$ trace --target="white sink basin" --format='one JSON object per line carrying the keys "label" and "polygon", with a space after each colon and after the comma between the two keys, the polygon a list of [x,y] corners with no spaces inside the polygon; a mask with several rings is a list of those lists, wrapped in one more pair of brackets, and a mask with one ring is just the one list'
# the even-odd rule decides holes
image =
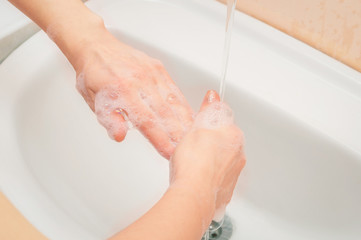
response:
{"label": "white sink basin", "polygon": [[[236,13],[226,99],[235,110],[237,123],[245,131],[248,161],[227,212],[232,220],[234,228],[232,239],[238,240],[297,239],[317,240],[343,239],[352,240],[361,238],[361,74],[284,34],[241,13]],[[106,133],[75,89],[75,75],[70,65],[51,41],[41,32],[26,42],[0,65],[0,185],[3,192],[27,218],[50,239],[85,240],[104,239],[125,227],[144,213],[160,198],[168,183],[168,164],[136,130],[131,131],[123,143],[116,143],[109,139]],[[207,89],[217,89],[222,48],[225,7],[217,2],[196,0],[145,1],[140,0],[106,1],[89,1],[90,7],[103,16],[110,30],[120,39],[162,60],[170,74],[180,87],[196,110]]]}

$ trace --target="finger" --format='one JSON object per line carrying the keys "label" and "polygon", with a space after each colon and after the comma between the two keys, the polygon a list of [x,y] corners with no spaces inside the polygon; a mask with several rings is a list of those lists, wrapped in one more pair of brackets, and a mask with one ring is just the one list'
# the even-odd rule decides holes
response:
{"label": "finger", "polygon": [[196,117],[193,128],[199,128],[216,129],[222,127],[229,126],[233,124],[233,113],[229,106],[225,102],[220,102],[220,98],[218,94],[213,90],[208,91],[204,99],[199,112]]}
{"label": "finger", "polygon": [[123,141],[126,135],[128,129],[128,125],[124,117],[125,113],[121,107],[120,109],[119,103],[115,100],[117,100],[109,89],[105,89],[100,91],[95,95],[94,106],[94,111],[100,124],[104,126],[106,129],[110,138],[111,138],[118,142]]}
{"label": "finger", "polygon": [[110,116],[111,120],[117,126],[114,126],[114,129],[112,135],[114,136],[112,136],[115,141],[119,142],[123,141],[127,133],[128,129],[128,125],[126,120],[124,117],[125,112],[121,109],[117,109],[113,111]]}
{"label": "finger", "polygon": [[163,157],[169,160],[170,158],[173,154],[175,146],[172,144],[167,133],[164,130],[158,123],[154,123],[153,121],[143,121],[138,127],[139,130],[151,143]]}
{"label": "finger", "polygon": [[[194,114],[192,109],[179,89],[175,90],[172,91],[174,92],[170,92],[166,98],[167,103],[171,108],[180,123],[183,127],[183,131],[186,132],[189,130],[193,122],[193,116]],[[178,88],[175,85],[174,88]]]}
{"label": "finger", "polygon": [[187,131],[188,131],[191,126],[193,122],[193,117],[194,113],[188,102],[181,91],[177,86],[168,73],[164,68],[161,68],[160,71],[161,76],[165,83],[166,87],[166,91],[160,94],[162,95],[162,96],[165,100],[170,106],[180,122],[183,126],[186,132]]}
{"label": "finger", "polygon": [[129,113],[129,119],[138,130],[146,137],[162,156],[169,160],[170,156],[172,155],[174,150],[174,146],[170,140],[169,134],[165,129],[163,125],[160,124],[158,118],[148,105],[146,101],[141,100],[145,100],[144,96],[136,101],[136,103]]}
{"label": "finger", "polygon": [[177,144],[183,136],[184,130],[182,123],[181,123],[171,107],[162,97],[159,92],[154,89],[152,92],[151,96],[144,97],[143,100],[149,107],[156,117],[157,123],[163,127],[163,131],[167,133],[169,140]]}
{"label": "finger", "polygon": [[115,111],[109,112],[104,113],[104,112],[97,111],[96,115],[98,120],[100,124],[104,126],[110,138],[118,142],[119,142],[123,141],[126,135],[128,128],[128,126],[123,116],[116,112],[116,109]]}
{"label": "finger", "polygon": [[204,98],[199,112],[205,111],[206,107],[215,102],[219,102],[220,100],[220,98],[218,94],[215,90],[209,90],[206,94]]}

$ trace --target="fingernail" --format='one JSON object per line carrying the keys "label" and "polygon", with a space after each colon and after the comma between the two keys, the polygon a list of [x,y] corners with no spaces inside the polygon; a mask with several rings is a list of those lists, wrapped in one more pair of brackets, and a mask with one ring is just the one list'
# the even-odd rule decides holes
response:
{"label": "fingernail", "polygon": [[211,90],[208,95],[208,100],[207,98],[208,102],[209,103],[215,102],[213,101],[216,99],[216,95],[215,91]]}

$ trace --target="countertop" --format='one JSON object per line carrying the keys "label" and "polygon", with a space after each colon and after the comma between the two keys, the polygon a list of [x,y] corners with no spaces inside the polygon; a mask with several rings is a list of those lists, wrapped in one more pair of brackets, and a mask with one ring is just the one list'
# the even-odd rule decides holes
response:
{"label": "countertop", "polygon": [[46,240],[47,238],[34,228],[22,215],[7,199],[0,191],[0,239],[3,240]]}

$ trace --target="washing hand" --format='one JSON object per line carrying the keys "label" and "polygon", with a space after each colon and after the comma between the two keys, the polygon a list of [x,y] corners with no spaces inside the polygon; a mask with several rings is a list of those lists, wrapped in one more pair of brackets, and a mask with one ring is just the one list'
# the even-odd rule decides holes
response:
{"label": "washing hand", "polygon": [[169,159],[173,152],[176,145],[190,127],[193,121],[191,109],[185,98],[168,74],[161,62],[148,56],[144,53],[122,43],[112,36],[109,32],[105,31],[100,37],[93,38],[92,42],[86,46],[76,61],[75,68],[77,75],[77,88],[87,103],[97,116],[99,121],[107,130],[110,137],[119,142],[125,138],[128,128],[127,119],[148,138],[158,151],[165,157]]}
{"label": "washing hand", "polygon": [[177,240],[199,240],[210,223],[217,210],[223,210],[231,198],[238,177],[245,163],[242,133],[233,123],[232,111],[227,105],[219,101],[219,96],[214,92],[208,93],[194,122],[192,118],[192,111],[185,99],[166,72],[160,62],[118,41],[105,28],[102,19],[91,11],[79,0],[58,1],[54,0],[10,0],[14,4],[38,24],[59,47],[77,72],[77,87],[90,107],[97,115],[99,120],[107,129],[110,135],[117,141],[122,141],[127,133],[126,117],[130,120],[152,143],[163,156],[170,159],[171,185],[161,199],[145,214],[135,222],[110,238],[116,240],[132,239]]}
{"label": "washing hand", "polygon": [[243,147],[243,135],[240,129],[234,125],[232,110],[224,103],[219,101],[219,97],[216,92],[210,90],[207,94],[191,129],[178,144],[173,155],[170,160],[170,186],[163,196],[146,214],[122,231],[113,236],[110,240],[142,239],[144,238],[158,240],[199,240],[207,229],[216,212],[222,212],[231,199],[238,177],[245,163],[245,157]]}
{"label": "washing hand", "polygon": [[117,39],[105,28],[103,20],[87,8],[81,1],[75,0],[60,1],[52,0],[48,1],[40,0],[29,1],[23,0],[11,0],[15,5],[35,21],[49,36],[57,45],[65,55],[74,68],[77,74],[77,87],[80,92],[90,107],[97,115],[99,121],[107,130],[110,136],[117,141],[121,141],[125,138],[128,128],[124,118],[129,118],[133,125],[138,128],[163,156],[169,159],[173,152],[176,144],[192,124],[192,110],[182,94],[159,61],[150,57],[143,53],[128,46]]}
{"label": "washing hand", "polygon": [[245,163],[245,157],[243,149],[243,135],[241,131],[233,122],[233,114],[231,109],[224,103],[219,101],[219,97],[215,91],[209,91],[196,118],[191,131],[180,141],[170,162],[171,166],[171,187],[187,188],[189,191],[194,190],[194,194],[199,201],[200,208],[205,207],[208,203],[210,206],[204,214],[207,226],[210,222],[213,216],[218,212],[224,212],[226,206],[230,201],[239,175]]}

